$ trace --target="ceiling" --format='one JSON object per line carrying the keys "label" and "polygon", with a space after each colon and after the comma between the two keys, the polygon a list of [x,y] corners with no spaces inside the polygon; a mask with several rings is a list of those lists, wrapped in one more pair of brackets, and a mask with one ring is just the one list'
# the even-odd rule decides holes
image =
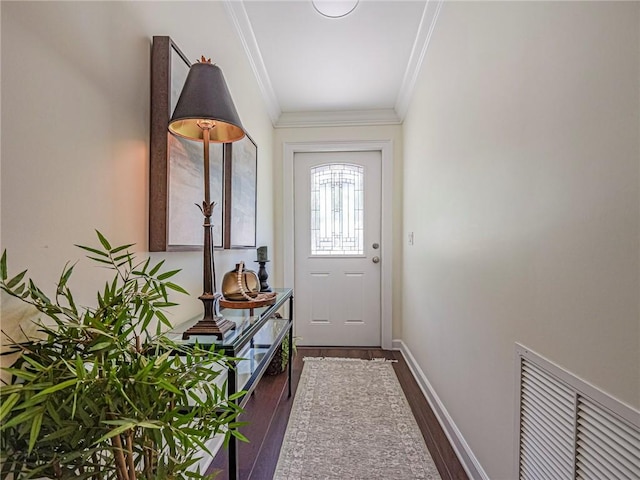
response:
{"label": "ceiling", "polygon": [[226,0],[226,6],[244,46],[257,79],[273,123],[276,127],[287,126],[361,125],[402,123],[409,101],[441,4],[442,0],[361,0],[350,15],[339,18],[327,18],[318,13],[310,0],[243,0]]}

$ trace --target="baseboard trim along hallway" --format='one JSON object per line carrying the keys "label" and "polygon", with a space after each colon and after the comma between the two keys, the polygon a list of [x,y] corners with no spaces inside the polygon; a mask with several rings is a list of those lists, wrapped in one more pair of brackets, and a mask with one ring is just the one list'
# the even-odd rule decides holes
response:
{"label": "baseboard trim along hallway", "polygon": [[483,469],[451,417],[441,401],[407,345],[401,340],[393,340],[393,349],[401,352],[412,374],[419,386],[437,418],[458,458],[470,479],[490,480],[488,476]]}

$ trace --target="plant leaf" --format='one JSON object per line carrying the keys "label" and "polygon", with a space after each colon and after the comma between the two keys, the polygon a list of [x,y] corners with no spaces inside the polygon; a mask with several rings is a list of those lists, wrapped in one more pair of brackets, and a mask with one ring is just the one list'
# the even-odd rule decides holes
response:
{"label": "plant leaf", "polygon": [[30,455],[38,439],[38,436],[40,432],[44,413],[44,407],[40,407],[37,412],[32,421],[31,429],[30,433],[29,442],[28,452]]}
{"label": "plant leaf", "polygon": [[246,393],[245,391],[241,391],[236,393],[235,393],[230,396],[229,396],[228,400],[231,401],[242,398]]}
{"label": "plant leaf", "polygon": [[36,409],[29,409],[16,416],[11,418],[5,423],[0,426],[0,431],[3,431],[9,428],[20,424],[25,422],[29,420],[38,413]]}
{"label": "plant leaf", "polygon": [[4,371],[24,380],[31,381],[36,380],[37,376],[36,374],[21,369],[13,368],[3,368]]}
{"label": "plant leaf", "polygon": [[163,264],[164,264],[165,260],[161,260],[158,264],[156,264],[148,274],[150,276],[154,276],[160,269]]}
{"label": "plant leaf", "polygon": [[[117,247],[110,250],[110,252],[112,255],[117,253],[121,251],[129,248],[135,245],[135,244],[131,243],[133,244],[128,244]],[[126,255],[129,256],[129,254]]]}
{"label": "plant leaf", "polygon": [[14,288],[13,293],[19,296],[22,295],[25,290],[26,287],[24,283],[23,283]]}
{"label": "plant leaf", "polygon": [[95,351],[102,350],[110,346],[111,344],[111,342],[101,342],[89,348],[89,351]]}
{"label": "plant leaf", "polygon": [[86,370],[83,362],[80,356],[77,356],[75,360],[75,368],[76,376],[77,374],[79,380],[83,380],[85,378],[86,374]]}
{"label": "plant leaf", "polygon": [[155,311],[154,313],[155,315],[162,323],[170,328],[174,327],[173,326],[164,313],[160,311]]}
{"label": "plant leaf", "polygon": [[72,266],[68,267],[68,263],[63,270],[58,285],[57,291],[59,295],[63,293],[64,292],[64,288],[66,285],[73,271],[75,265],[70,265]]}
{"label": "plant leaf", "polygon": [[109,265],[112,265],[112,262],[108,260],[102,259],[95,257],[89,256],[86,258],[88,258],[97,262]]}
{"label": "plant leaf", "polygon": [[163,308],[170,307],[178,305],[177,303],[171,302],[154,302],[153,305],[154,308]]}
{"label": "plant leaf", "polygon": [[177,292],[189,295],[189,293],[183,288],[171,282],[166,282],[165,285],[168,288]]}
{"label": "plant leaf", "polygon": [[32,358],[28,356],[23,356],[23,360],[28,363],[37,370],[40,371],[45,371],[46,367],[38,362]]}
{"label": "plant leaf", "polygon": [[80,381],[76,378],[73,378],[57,384],[56,384],[37,393],[32,399],[33,399],[45,396],[60,390],[62,390],[78,383]]}
{"label": "plant leaf", "polygon": [[94,444],[98,444],[106,440],[122,433],[136,426],[136,422],[130,422],[120,426],[110,431],[104,435],[94,442]]}
{"label": "plant leaf", "polygon": [[158,380],[158,385],[164,389],[179,395],[183,393],[177,388],[173,385],[162,379]]}
{"label": "plant leaf", "polygon": [[157,429],[161,429],[163,425],[159,425],[155,423],[149,422],[141,422],[136,425],[141,428]]}
{"label": "plant leaf", "polygon": [[234,430],[229,430],[233,436],[240,440],[244,442],[249,443],[249,439],[237,430],[233,429]]}
{"label": "plant leaf", "polygon": [[164,272],[157,277],[158,280],[164,280],[169,278],[175,275],[181,271],[181,269],[177,269],[175,270]]}
{"label": "plant leaf", "polygon": [[42,438],[49,441],[54,440],[58,438],[62,438],[72,434],[76,432],[76,425],[70,425],[60,429],[46,435]]}
{"label": "plant leaf", "polygon": [[0,423],[4,418],[5,416],[11,412],[11,410],[20,399],[20,395],[17,393],[13,393],[3,402],[0,408]]}
{"label": "plant leaf", "polygon": [[23,278],[27,272],[27,270],[24,270],[7,282],[6,283],[7,288],[11,289],[15,287]]}
{"label": "plant leaf", "polygon": [[112,248],[110,244],[107,239],[103,236],[103,234],[97,230],[96,229],[96,233],[100,242],[105,249],[110,251]]}
{"label": "plant leaf", "polygon": [[60,426],[62,425],[62,421],[56,409],[51,402],[46,404],[47,411],[51,419],[53,420],[56,425]]}
{"label": "plant leaf", "polygon": [[108,257],[108,253],[105,252],[91,247],[79,245],[76,244],[75,246],[84,250],[104,257]]}
{"label": "plant leaf", "polygon": [[2,281],[4,281],[8,278],[7,269],[6,250],[4,250],[2,255],[0,258],[0,277]]}

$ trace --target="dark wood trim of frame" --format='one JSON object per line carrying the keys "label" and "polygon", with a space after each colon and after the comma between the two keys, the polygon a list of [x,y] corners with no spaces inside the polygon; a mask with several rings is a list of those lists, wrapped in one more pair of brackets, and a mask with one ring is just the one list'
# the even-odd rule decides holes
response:
{"label": "dark wood trim of frame", "polygon": [[184,60],[187,65],[191,65],[188,59],[168,36],[153,36],[151,59],[150,115],[150,154],[149,177],[149,251],[167,251],[168,203],[168,125],[171,113],[170,98],[171,72],[171,56],[172,48]]}
{"label": "dark wood trim of frame", "polygon": [[223,202],[224,206],[223,219],[224,226],[223,229],[223,248],[228,250],[231,246],[231,203],[232,181],[232,143],[224,143],[223,160],[224,184],[223,183],[224,193]]}

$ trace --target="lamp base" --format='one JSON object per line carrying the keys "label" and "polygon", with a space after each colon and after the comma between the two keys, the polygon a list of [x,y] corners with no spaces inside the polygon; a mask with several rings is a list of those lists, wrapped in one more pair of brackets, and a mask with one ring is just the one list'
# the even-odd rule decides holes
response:
{"label": "lamp base", "polygon": [[212,294],[203,293],[199,298],[204,303],[204,318],[200,320],[194,325],[185,331],[182,336],[183,340],[187,340],[192,335],[212,335],[221,339],[226,332],[236,327],[235,323],[218,315],[219,302],[222,297],[220,293]]}
{"label": "lamp base", "polygon": [[235,323],[222,317],[218,317],[214,319],[204,319],[197,322],[196,324],[185,331],[182,336],[183,340],[188,340],[191,335],[212,335],[218,338],[222,338],[225,333],[235,327]]}

